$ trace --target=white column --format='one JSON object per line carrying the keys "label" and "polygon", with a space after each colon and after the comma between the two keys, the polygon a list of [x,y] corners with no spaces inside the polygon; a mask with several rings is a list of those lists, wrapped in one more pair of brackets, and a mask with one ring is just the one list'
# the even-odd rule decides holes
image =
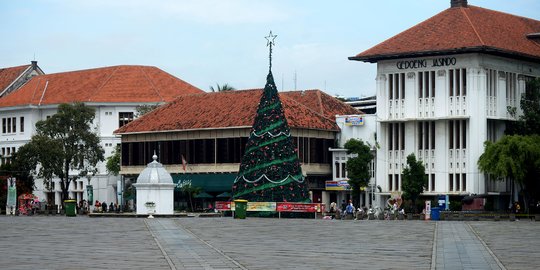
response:
{"label": "white column", "polygon": [[416,72],[411,71],[406,73],[405,92],[406,90],[405,101],[405,118],[416,118],[417,111],[418,105],[418,93],[416,79]]}
{"label": "white column", "polygon": [[468,82],[467,96],[469,100],[469,107],[467,110],[469,113],[469,124],[468,141],[467,145],[468,155],[467,164],[468,168],[467,179],[467,191],[472,193],[479,194],[485,193],[485,182],[484,175],[479,170],[477,164],[478,159],[484,151],[484,143],[487,139],[487,114],[486,110],[487,106],[486,70],[482,68],[470,68],[468,71]]}
{"label": "white column", "polygon": [[388,119],[388,96],[386,84],[387,80],[386,75],[382,74],[377,76],[376,83],[376,93],[377,111],[377,115],[378,115],[380,119]]}
{"label": "white column", "polygon": [[448,74],[448,70],[437,70],[436,73],[435,86],[436,94],[434,104],[435,112],[435,117],[446,117],[448,110],[448,99],[449,95],[448,90],[448,80],[447,82]]}
{"label": "white column", "polygon": [[329,211],[330,207],[330,199],[329,192],[325,191],[322,191],[321,198],[321,204],[322,202],[325,206],[325,211]]}
{"label": "white column", "polygon": [[498,117],[505,118],[507,110],[506,105],[506,87],[508,80],[508,78],[506,78],[506,73],[502,71],[499,71],[498,77],[497,96],[497,114],[496,114]]}
{"label": "white column", "polygon": [[517,115],[523,115],[523,110],[522,110],[520,105],[521,97],[525,94],[526,90],[526,84],[524,76],[520,75],[518,75],[518,80],[516,92],[516,99],[517,107],[516,105],[517,111]]}

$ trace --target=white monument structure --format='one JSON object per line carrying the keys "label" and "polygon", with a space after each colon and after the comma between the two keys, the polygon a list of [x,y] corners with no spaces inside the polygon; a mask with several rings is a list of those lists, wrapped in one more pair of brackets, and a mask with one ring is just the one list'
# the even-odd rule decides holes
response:
{"label": "white monument structure", "polygon": [[161,163],[157,162],[157,155],[154,153],[152,162],[148,164],[146,168],[142,171],[137,179],[137,183],[133,184],[136,188],[137,195],[136,198],[137,199],[136,206],[137,214],[155,214],[168,215],[173,214],[173,197],[175,185],[171,176],[163,166]]}

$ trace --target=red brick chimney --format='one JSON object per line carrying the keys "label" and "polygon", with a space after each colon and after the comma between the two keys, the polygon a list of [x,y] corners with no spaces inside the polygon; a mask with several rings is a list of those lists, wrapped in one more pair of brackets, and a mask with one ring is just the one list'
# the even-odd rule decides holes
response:
{"label": "red brick chimney", "polygon": [[458,7],[465,7],[466,9],[467,5],[468,7],[467,0],[451,0],[451,8]]}

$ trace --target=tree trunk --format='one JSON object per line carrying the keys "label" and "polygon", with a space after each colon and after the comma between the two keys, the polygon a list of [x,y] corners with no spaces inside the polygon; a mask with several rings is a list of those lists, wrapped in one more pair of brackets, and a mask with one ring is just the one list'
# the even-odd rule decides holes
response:
{"label": "tree trunk", "polygon": [[63,206],[63,201],[67,199],[68,199],[68,192],[71,180],[69,178],[67,179],[60,179],[61,189],[62,192],[60,193],[62,194],[61,199],[61,203]]}
{"label": "tree trunk", "polygon": [[189,196],[189,200],[190,204],[191,212],[195,212],[193,210],[192,195],[190,192],[188,195]]}

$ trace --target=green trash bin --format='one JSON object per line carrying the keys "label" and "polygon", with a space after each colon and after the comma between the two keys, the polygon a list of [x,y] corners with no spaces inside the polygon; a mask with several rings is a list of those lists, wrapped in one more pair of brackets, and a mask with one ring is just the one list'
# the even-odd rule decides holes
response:
{"label": "green trash bin", "polygon": [[76,216],[76,200],[64,200],[65,210],[66,216]]}
{"label": "green trash bin", "polygon": [[234,217],[237,219],[244,219],[246,218],[247,206],[247,200],[239,199],[238,200],[234,200],[235,206],[235,213]]}

